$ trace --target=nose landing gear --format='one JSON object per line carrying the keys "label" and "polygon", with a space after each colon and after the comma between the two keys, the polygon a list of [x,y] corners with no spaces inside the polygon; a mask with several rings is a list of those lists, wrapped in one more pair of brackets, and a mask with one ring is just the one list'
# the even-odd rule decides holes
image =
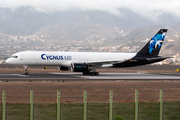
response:
{"label": "nose landing gear", "polygon": [[23,66],[23,67],[25,70],[25,75],[29,75],[28,70],[27,71],[28,66],[26,65]]}

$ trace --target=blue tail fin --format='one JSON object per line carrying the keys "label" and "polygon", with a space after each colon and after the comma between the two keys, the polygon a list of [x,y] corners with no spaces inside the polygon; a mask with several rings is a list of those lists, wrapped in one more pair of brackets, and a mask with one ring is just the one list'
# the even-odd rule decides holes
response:
{"label": "blue tail fin", "polygon": [[143,55],[148,55],[157,56],[158,55],[164,40],[167,32],[167,29],[160,29],[157,33],[157,34],[153,36],[149,42],[138,52],[138,54]]}

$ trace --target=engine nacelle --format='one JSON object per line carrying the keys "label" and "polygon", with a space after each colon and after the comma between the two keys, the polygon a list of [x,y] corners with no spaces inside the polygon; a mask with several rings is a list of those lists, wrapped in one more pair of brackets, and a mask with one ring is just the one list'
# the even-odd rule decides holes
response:
{"label": "engine nacelle", "polygon": [[58,69],[64,71],[68,71],[70,69],[68,67],[60,66],[58,66]]}
{"label": "engine nacelle", "polygon": [[72,63],[71,66],[71,70],[75,72],[82,72],[89,71],[88,66],[88,65],[80,63]]}

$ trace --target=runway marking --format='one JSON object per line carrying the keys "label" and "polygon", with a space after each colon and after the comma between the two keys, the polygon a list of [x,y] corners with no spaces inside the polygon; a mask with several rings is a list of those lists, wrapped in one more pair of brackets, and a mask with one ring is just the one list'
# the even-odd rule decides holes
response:
{"label": "runway marking", "polygon": [[180,80],[180,74],[179,76],[171,74],[167,74],[163,75],[161,74],[157,74],[139,73],[100,73],[100,75],[98,76],[85,76],[80,73],[33,73],[29,75],[17,74],[0,74],[0,80],[16,80],[14,81],[23,80],[83,80],[81,81],[86,80]]}
{"label": "runway marking", "polygon": [[131,80],[129,79],[136,80],[156,80],[154,79],[161,80],[171,80],[169,79],[176,80],[180,80],[180,76],[166,75],[155,74],[141,73],[100,73],[100,75],[98,76],[94,76],[88,75],[90,76],[83,75],[79,73],[64,73],[66,74],[62,73],[52,73],[50,74],[62,75],[66,75],[78,77],[88,79],[98,79],[103,80],[101,79],[108,80],[112,79],[125,80]]}
{"label": "runway marking", "polygon": [[72,75],[70,76],[75,75],[83,75],[79,73],[51,73],[49,74],[60,75]]}
{"label": "runway marking", "polygon": [[[80,78],[0,78],[0,80],[23,80],[21,79],[30,80],[63,80],[67,79],[70,80],[79,79],[80,81]],[[86,80],[88,79],[83,79]],[[81,78],[81,80],[82,80],[82,79]]]}
{"label": "runway marking", "polygon": [[11,75],[23,77],[29,77],[29,75],[16,74],[11,74]]}
{"label": "runway marking", "polygon": [[120,73],[116,74],[116,73],[110,75],[103,73],[101,77],[101,75],[99,76],[79,76],[81,77],[91,79],[117,79],[121,80],[132,79],[132,80],[139,79],[139,80],[146,79],[144,80],[148,79],[152,80],[153,79],[159,79],[157,80],[164,79],[164,80],[171,79],[180,79],[180,76],[176,76],[162,75],[153,74],[137,73]]}
{"label": "runway marking", "polygon": [[8,76],[6,77],[13,76],[25,77],[29,77],[29,75],[16,74],[0,74],[0,76]]}

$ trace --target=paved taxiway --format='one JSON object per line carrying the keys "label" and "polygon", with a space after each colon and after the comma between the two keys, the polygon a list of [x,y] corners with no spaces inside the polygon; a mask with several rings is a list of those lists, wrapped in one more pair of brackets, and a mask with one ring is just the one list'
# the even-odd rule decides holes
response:
{"label": "paved taxiway", "polygon": [[[138,70],[145,69],[145,70],[149,69],[150,70],[165,70],[165,69],[169,70],[173,70],[180,69],[180,65],[142,65],[144,66],[130,67],[126,67],[122,69],[127,69],[127,70],[130,69],[135,70],[133,69]],[[0,68],[19,68],[23,69],[22,65],[16,65],[4,64],[0,64]],[[35,68],[39,68],[44,69],[44,66],[30,66],[28,67]],[[48,66],[48,68],[57,68],[57,66]],[[113,68],[116,69],[120,69],[122,68]]]}
{"label": "paved taxiway", "polygon": [[70,81],[83,81],[96,80],[94,81],[103,80],[139,80],[179,80],[180,82],[180,74],[157,74],[139,73],[100,73],[100,75],[98,76],[85,76],[80,73],[30,73],[30,75],[16,74],[7,73],[3,74],[1,72],[0,77],[0,81],[32,81],[30,80],[35,81],[63,81],[61,80]]}

